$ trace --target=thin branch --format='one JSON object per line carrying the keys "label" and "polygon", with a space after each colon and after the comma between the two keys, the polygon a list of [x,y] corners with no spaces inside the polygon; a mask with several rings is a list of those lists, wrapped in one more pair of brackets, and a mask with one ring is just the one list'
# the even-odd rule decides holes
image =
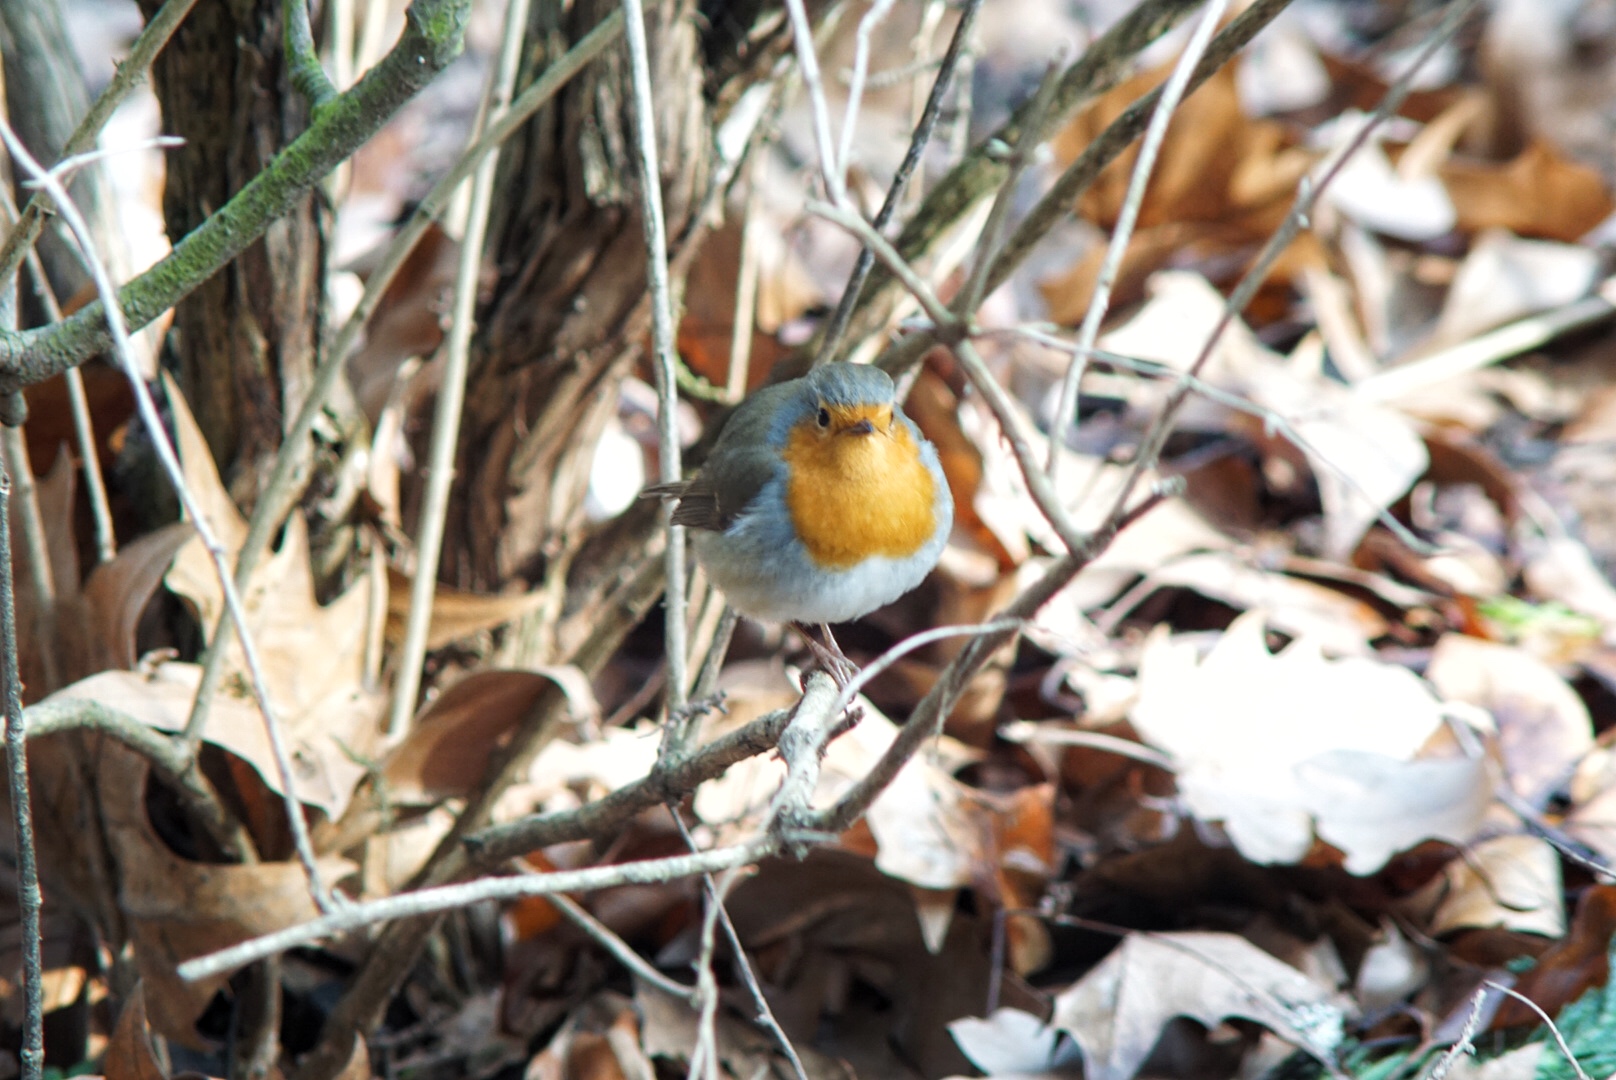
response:
{"label": "thin branch", "polygon": [[337,91],[321,64],[314,45],[307,0],[283,0],[283,22],[284,48],[288,73],[293,86],[306,99],[312,115],[325,107],[337,96]]}
{"label": "thin branch", "polygon": [[331,902],[320,875],[296,791],[290,756],[271,704],[262,664],[247,625],[246,608],[230,577],[226,553],[185,481],[182,469],[134,355],[127,326],[115,300],[117,292],[97,251],[88,225],[58,178],[35,161],[5,122],[0,119],[0,137],[16,162],[53,200],[57,211],[76,239],[83,260],[104,303],[101,309],[117,358],[131,386],[139,414],[163,469],[213,564],[227,609],[239,629],[249,682],[264,721],[280,779],[290,832],[316,901],[323,907]]}
{"label": "thin branch", "polygon": [[871,34],[890,14],[896,0],[874,0],[861,17],[855,33],[855,53],[852,71],[848,83],[848,93],[843,113],[841,135],[834,166],[837,175],[845,178],[851,163],[852,145],[869,67]]}
{"label": "thin branch", "polygon": [[692,988],[679,983],[658,970],[642,957],[617,934],[570,897],[560,892],[549,895],[549,902],[584,932],[598,943],[636,976],[674,998],[690,1002],[693,995]]}
{"label": "thin branch", "polygon": [[[1158,87],[1134,102],[1081,152],[1020,222],[1002,248],[988,277],[987,291],[997,290],[1057,222],[1067,216],[1084,190],[1145,130],[1165,88]],[[1186,95],[1192,93],[1284,10],[1292,0],[1256,0],[1215,36],[1185,89]],[[907,244],[899,244],[904,251],[910,250]]]}
{"label": "thin branch", "polygon": [[975,260],[959,293],[951,306],[959,319],[970,325],[986,294],[987,276],[1001,242],[1022,176],[1035,155],[1038,144],[1032,136],[1042,130],[1059,83],[1060,61],[1050,65],[1027,107],[1027,126],[1006,156],[1007,172],[995,195],[978,241]]}
{"label": "thin branch", "polygon": [[[166,311],[254,242],[334,166],[348,157],[460,51],[471,0],[415,0],[406,13],[405,31],[394,49],[359,82],[316,115],[307,130],[282,151],[227,202],[176,244],[170,254],[128,283],[116,297],[124,325],[141,328]],[[0,393],[8,393],[48,378],[107,349],[114,341],[104,301],[99,299],[60,322],[23,332],[0,331]]]}
{"label": "thin branch", "polygon": [[702,783],[720,776],[736,763],[774,750],[791,719],[792,711],[783,709],[768,714],[700,748],[681,761],[654,769],[652,773],[580,808],[535,816],[484,830],[466,837],[465,844],[478,864],[491,865],[546,846],[594,836],[612,835],[637,815],[656,806],[679,802]]}
{"label": "thin branch", "polygon": [[1485,987],[1498,991],[1524,1004],[1542,1020],[1549,1030],[1562,1054],[1571,1066],[1579,1080],[1591,1080],[1554,1021],[1539,1005],[1528,997],[1504,985],[1489,980],[1483,983]]}
{"label": "thin branch", "polygon": [[46,533],[28,447],[20,427],[7,426],[0,430],[0,451],[14,480],[12,484],[19,522],[22,529],[33,602],[34,624],[27,629],[44,647],[38,650],[48,689],[57,690],[62,684],[55,644],[56,608],[58,597],[58,586],[54,579],[51,545]]}
{"label": "thin branch", "polygon": [[23,1040],[19,1055],[23,1080],[40,1080],[44,1066],[43,1029],[43,974],[41,958],[41,894],[39,884],[28,775],[26,719],[22,708],[9,519],[12,483],[9,471],[0,463],[0,692],[4,699],[8,777],[18,872],[18,899],[24,994]]}
{"label": "thin branch", "polygon": [[809,99],[812,122],[820,163],[820,170],[828,201],[838,206],[845,206],[847,202],[844,177],[837,171],[836,143],[832,134],[828,107],[811,27],[803,0],[786,0],[785,4],[792,30],[794,45],[804,87]]}
{"label": "thin branch", "polygon": [[1228,0],[1211,0],[1160,94],[1134,164],[1125,196],[1077,339],[1077,350],[1062,382],[1050,443],[1047,469],[1051,478],[1056,480],[1068,429],[1073,425],[1080,384],[1108,308],[1112,291],[1137,222],[1152,172],[1174,114],[1228,4]]}
{"label": "thin branch", "polygon": [[[660,480],[672,484],[682,479],[681,450],[678,428],[678,359],[661,180],[645,18],[640,0],[622,0],[634,106],[632,115],[640,173],[641,219],[648,255],[647,276],[651,302],[652,342],[659,407],[658,412]],[[689,688],[685,529],[672,521],[673,504],[665,500],[661,509],[663,526],[666,531],[664,647],[667,670],[667,708],[670,713],[660,754],[677,759],[687,751],[691,725],[677,718]]]}
{"label": "thin branch", "polygon": [[93,732],[119,741],[146,760],[155,775],[174,791],[191,819],[201,826],[223,853],[240,862],[257,860],[243,829],[231,816],[183,743],[110,706],[88,699],[56,696],[28,707],[25,712],[29,737],[35,739],[70,731]]}
{"label": "thin branch", "polygon": [[191,982],[219,975],[286,950],[392,920],[439,914],[482,902],[591,891],[631,884],[661,884],[702,873],[752,864],[772,853],[777,843],[769,837],[746,843],[694,854],[565,871],[480,879],[465,883],[422,889],[374,901],[346,904],[341,910],[183,963],[175,970],[181,978]]}
{"label": "thin branch", "polygon": [[889,669],[903,657],[916,650],[940,640],[994,633],[1019,631],[1026,625],[1022,620],[1007,619],[987,623],[938,627],[911,635],[897,643],[861,669],[857,675],[841,688],[831,710],[832,715],[838,715],[851,704],[863,687]]}
{"label": "thin branch", "polygon": [[[117,67],[112,79],[69,137],[61,152],[65,158],[92,149],[101,130],[124,99],[146,79],[150,65],[195,4],[197,0],[166,0],[133,43],[127,56]],[[0,282],[11,279],[42,230],[47,203],[42,195],[37,194],[31,198],[0,247]]]}
{"label": "thin branch", "polygon": [[[871,223],[872,229],[879,234],[887,227],[901,203],[909,181],[919,165],[934,132],[947,92],[983,0],[965,0],[958,23],[943,58],[920,118],[913,131],[904,157],[889,186],[882,205]],[[868,246],[861,246],[860,253],[834,313],[827,325],[815,358],[816,366],[830,361],[835,356],[866,281],[875,264],[875,257]]]}
{"label": "thin branch", "polygon": [[[116,539],[105,481],[100,467],[99,452],[81,370],[75,366],[64,373],[65,381],[93,524],[98,562],[109,562],[116,556]],[[25,264],[35,297],[41,306],[48,322],[58,322],[62,317],[59,304],[35,249],[31,246],[25,250]],[[18,227],[20,216],[8,185],[0,185],[0,211],[5,212],[7,224],[13,229]]]}
{"label": "thin branch", "polygon": [[805,206],[806,212],[824,218],[844,228],[863,243],[866,250],[886,266],[890,273],[904,284],[937,326],[951,326],[956,321],[947,306],[943,304],[934,291],[902,257],[891,243],[883,237],[857,212],[845,207],[809,200]]}
{"label": "thin branch", "polygon": [[[378,267],[371,273],[360,301],[316,369],[303,402],[277,453],[269,478],[250,519],[245,540],[237,556],[235,576],[238,588],[245,588],[280,524],[300,498],[314,451],[310,437],[344,371],[346,359],[393,278],[428,227],[445,209],[455,189],[476,169],[485,156],[511,136],[588,62],[610,45],[621,31],[622,13],[614,11],[517,98],[511,109],[465,152],[444,177],[437,182],[393,240]],[[204,660],[202,679],[187,727],[188,734],[202,730],[222,673],[232,632],[227,614],[221,614]]]}
{"label": "thin branch", "polygon": [[1040,466],[1023,429],[1023,418],[1016,404],[999,384],[971,340],[962,339],[955,344],[954,352],[967,376],[995,416],[1003,436],[1009,444],[1029,493],[1041,512],[1071,553],[1078,553],[1090,545],[1090,539],[1076,526],[1049,477]]}
{"label": "thin branch", "polygon": [[[703,886],[710,912],[716,913],[716,922],[723,927],[727,941],[734,957],[734,963],[753,1001],[756,1012],[755,1021],[768,1030],[791,1065],[798,1080],[808,1080],[807,1072],[798,1053],[772,1011],[734,924],[723,902],[733,886],[733,880],[738,871],[727,871],[722,884],[709,875],[704,875]],[[692,851],[698,850],[697,844],[677,807],[670,805],[670,813],[683,840]],[[707,937],[707,928],[704,923],[701,971],[711,972],[712,952]]]}
{"label": "thin branch", "polygon": [[[1113,86],[1130,73],[1137,54],[1196,9],[1201,0],[1142,0],[1099,38],[1062,74],[1045,118],[1035,130],[1031,124],[1031,101],[1021,106],[997,131],[980,143],[938,182],[916,214],[908,221],[894,246],[908,259],[917,259],[932,251],[983,200],[999,189],[1009,168],[999,149],[1030,139],[1033,146],[1044,141],[1086,101]],[[848,321],[846,332],[858,341],[884,323],[893,278],[877,275]],[[1255,0],[1254,9],[1277,3],[1281,7],[1289,0]],[[989,281],[989,293],[1003,282],[996,273]],[[1112,148],[1111,155],[1119,153],[1125,143]]]}
{"label": "thin branch", "polygon": [[[476,324],[476,302],[499,154],[496,148],[482,159],[471,185],[467,224],[459,252],[443,370],[437,393],[425,489],[421,499],[416,537],[416,557],[405,636],[400,651],[388,730],[389,740],[400,741],[407,732],[419,692],[439,568],[469,367],[471,337]],[[517,75],[529,8],[528,0],[510,0],[506,10],[502,45],[486,91],[477,130],[483,132],[508,109]],[[300,8],[304,0],[286,0]]]}

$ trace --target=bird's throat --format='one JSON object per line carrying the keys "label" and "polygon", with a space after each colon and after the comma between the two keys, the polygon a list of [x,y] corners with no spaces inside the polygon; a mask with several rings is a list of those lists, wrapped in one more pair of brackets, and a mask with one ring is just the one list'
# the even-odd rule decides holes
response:
{"label": "bird's throat", "polygon": [[803,426],[793,431],[782,454],[790,470],[785,499],[797,533],[813,562],[828,569],[847,569],[875,555],[902,560],[921,549],[936,531],[935,480],[922,460],[915,440],[903,423],[893,423],[888,432],[822,434]]}

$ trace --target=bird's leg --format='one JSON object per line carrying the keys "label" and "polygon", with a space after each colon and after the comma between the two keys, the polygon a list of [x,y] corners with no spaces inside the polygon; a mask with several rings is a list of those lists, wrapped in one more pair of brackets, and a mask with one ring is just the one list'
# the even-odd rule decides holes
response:
{"label": "bird's leg", "polygon": [[844,654],[834,638],[827,624],[818,624],[819,631],[823,633],[826,642],[821,642],[811,628],[806,624],[798,622],[792,624],[802,636],[822,669],[836,682],[839,688],[846,688],[858,671],[857,666]]}

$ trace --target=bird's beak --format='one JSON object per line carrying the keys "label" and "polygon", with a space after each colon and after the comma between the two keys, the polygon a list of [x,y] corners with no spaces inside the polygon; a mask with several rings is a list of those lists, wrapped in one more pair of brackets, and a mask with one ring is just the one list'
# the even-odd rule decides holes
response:
{"label": "bird's beak", "polygon": [[857,422],[841,430],[843,434],[866,435],[874,433],[875,429],[873,423],[868,419],[862,419]]}

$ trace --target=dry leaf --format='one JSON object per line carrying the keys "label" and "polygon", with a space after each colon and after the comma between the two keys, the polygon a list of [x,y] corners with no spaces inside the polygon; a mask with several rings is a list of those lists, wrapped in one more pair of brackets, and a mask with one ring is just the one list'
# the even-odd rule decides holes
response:
{"label": "dry leaf", "polygon": [[[367,668],[367,643],[378,638],[385,611],[386,578],[376,560],[340,597],[323,607],[316,601],[305,518],[295,512],[287,522],[281,547],[259,565],[241,596],[276,716],[286,736],[311,746],[331,746],[344,756],[369,757],[380,747],[380,718],[388,700]],[[176,444],[191,491],[227,553],[236,553],[245,539],[247,524],[221,483],[210,452],[178,390],[170,385],[167,393],[176,431]],[[204,634],[210,636],[223,608],[223,595],[213,563],[199,539],[194,538],[179,552],[165,580],[170,589],[192,603]],[[233,682],[245,687],[245,662],[238,634],[232,641],[226,686]]]}
{"label": "dry leaf", "polygon": [[127,996],[103,1058],[103,1068],[106,1080],[167,1080],[167,1074],[157,1057],[152,1044],[145,1003],[144,985],[137,981],[133,989]]}
{"label": "dry leaf", "polygon": [[1347,871],[1362,875],[1378,869],[1394,854],[1429,838],[1468,842],[1491,802],[1492,782],[1485,760],[1417,758],[1422,745],[1443,725],[1443,710],[1428,688],[1409,670],[1360,656],[1329,661],[1305,638],[1275,656],[1266,648],[1262,612],[1239,616],[1203,660],[1190,642],[1175,642],[1161,629],[1146,646],[1139,674],[1140,695],[1131,720],[1144,739],[1174,756],[1180,793],[1187,809],[1201,819],[1223,821],[1234,844],[1248,859],[1262,863],[1299,862],[1312,847],[1314,835],[1343,851]]}
{"label": "dry leaf", "polygon": [[[228,975],[187,983],[174,974],[177,964],[320,915],[310,895],[308,879],[297,863],[238,865],[196,863],[175,855],[153,831],[145,806],[147,763],[132,751],[108,739],[103,748],[101,801],[108,839],[120,872],[120,899],[146,989],[146,1003],[153,1029],[166,1037],[195,1047],[200,1044],[193,1025],[216,991],[228,981]],[[323,859],[319,865],[326,882],[334,883],[354,868],[346,859]]]}
{"label": "dry leaf", "polygon": [[1451,160],[1440,166],[1439,174],[1457,210],[1459,229],[1472,234],[1499,227],[1517,235],[1572,242],[1581,238],[1616,210],[1616,203],[1597,169],[1568,160],[1543,141],[1534,141],[1514,159],[1502,165]]}
{"label": "dry leaf", "polygon": [[[184,731],[200,680],[200,665],[167,661],[149,672],[108,671],[85,679],[55,694],[51,698],[98,701],[158,730],[174,733]],[[340,815],[365,770],[339,741],[326,734],[316,733],[308,736],[292,735],[289,747],[298,799],[331,815]],[[222,691],[214,703],[206,740],[225,749],[253,766],[269,789],[285,794],[260,712],[253,700]]]}
{"label": "dry leaf", "polygon": [[1130,1080],[1148,1056],[1168,1020],[1185,1015],[1210,1027],[1231,1016],[1255,1020],[1295,1046],[1328,1063],[1342,1038],[1349,1007],[1342,997],[1236,935],[1192,932],[1188,933],[1132,934],[1079,982],[1057,996],[1051,1026],[1068,1033],[1082,1046],[1087,1080]]}
{"label": "dry leaf", "polygon": [[1549,843],[1531,835],[1497,836],[1474,846],[1465,860],[1456,860],[1447,867],[1448,892],[1426,932],[1439,936],[1459,929],[1500,927],[1511,931],[1557,938],[1565,934],[1566,926],[1559,855]]}
{"label": "dry leaf", "polygon": [[[435,589],[426,644],[427,650],[435,650],[479,632],[501,626],[538,609],[545,601],[545,594],[538,590],[522,594],[489,596],[461,591],[439,584]],[[386,637],[391,644],[402,642],[411,601],[412,578],[389,568]]]}
{"label": "dry leaf", "polygon": [[1449,633],[1440,640],[1433,652],[1425,676],[1445,699],[1484,707],[1494,718],[1506,776],[1515,792],[1533,806],[1542,807],[1594,745],[1592,722],[1582,698],[1552,667],[1520,648]]}

